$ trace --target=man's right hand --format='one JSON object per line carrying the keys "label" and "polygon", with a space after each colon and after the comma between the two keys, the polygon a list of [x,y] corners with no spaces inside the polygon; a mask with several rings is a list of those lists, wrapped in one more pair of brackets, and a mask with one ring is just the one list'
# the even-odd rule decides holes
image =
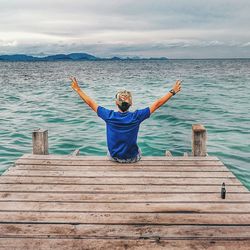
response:
{"label": "man's right hand", "polygon": [[72,80],[71,86],[75,91],[79,91],[80,89],[80,88],[77,81],[75,77],[70,77],[71,82]]}
{"label": "man's right hand", "polygon": [[173,89],[175,93],[178,93],[181,89],[181,85],[182,81],[181,80],[177,80],[175,84],[174,84],[172,89]]}

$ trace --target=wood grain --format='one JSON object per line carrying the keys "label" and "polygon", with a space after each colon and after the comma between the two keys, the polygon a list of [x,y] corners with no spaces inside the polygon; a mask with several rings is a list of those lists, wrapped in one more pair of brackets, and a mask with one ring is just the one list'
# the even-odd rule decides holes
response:
{"label": "wood grain", "polygon": [[238,185],[242,186],[241,182],[237,178],[233,177],[229,177],[227,178],[223,177],[219,178],[191,178],[193,177],[187,178],[184,177],[180,178],[166,178],[160,177],[156,178],[148,177],[137,177],[133,178],[115,177],[117,178],[109,177],[72,177],[68,178],[63,176],[44,177],[24,176],[7,175],[3,175],[0,179],[0,183],[13,184],[60,184],[90,185],[90,184],[94,185],[98,184],[103,185],[129,185],[133,184],[150,185],[188,185],[186,186],[193,185],[220,185],[224,182],[228,186],[234,185]]}
{"label": "wood grain", "polygon": [[126,249],[141,250],[150,250],[154,249],[158,250],[175,249],[189,250],[192,249],[207,249],[248,250],[250,244],[250,240],[244,238],[242,239],[238,237],[230,239],[225,237],[224,239],[216,239],[202,238],[198,240],[193,238],[184,240],[179,240],[175,238],[171,240],[166,239],[162,239],[156,236],[151,239],[145,239],[141,238],[134,240],[116,238],[118,239],[102,239],[98,238],[90,239],[79,239],[76,237],[73,239],[45,239],[37,238],[33,239],[25,238],[27,239],[19,238],[10,238],[0,239],[0,248],[5,250],[14,249],[51,249],[70,250],[68,249],[87,250],[111,249],[122,250]]}

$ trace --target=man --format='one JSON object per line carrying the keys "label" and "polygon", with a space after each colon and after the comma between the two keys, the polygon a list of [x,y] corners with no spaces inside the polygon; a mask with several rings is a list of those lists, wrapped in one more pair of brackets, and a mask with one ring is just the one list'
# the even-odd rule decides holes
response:
{"label": "man", "polygon": [[122,163],[131,163],[139,161],[141,158],[141,152],[137,144],[137,139],[140,123],[149,118],[151,114],[169,100],[170,98],[181,90],[181,81],[177,80],[172,89],[165,95],[161,98],[155,101],[151,106],[144,109],[137,110],[133,112],[128,111],[130,106],[132,105],[132,96],[130,92],[125,90],[123,91],[119,91],[116,95],[116,104],[118,108],[118,112],[111,110],[105,108],[99,105],[81,90],[75,77],[70,78],[72,81],[71,86],[79,95],[83,100],[86,103],[96,112],[99,117],[103,119],[106,123],[107,140],[108,150],[108,155],[111,160]]}

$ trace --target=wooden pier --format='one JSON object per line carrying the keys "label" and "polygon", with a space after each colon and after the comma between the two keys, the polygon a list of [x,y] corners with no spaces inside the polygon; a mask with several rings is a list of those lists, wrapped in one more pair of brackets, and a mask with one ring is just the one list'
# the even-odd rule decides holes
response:
{"label": "wooden pier", "polygon": [[[173,157],[169,156],[149,157],[143,157],[141,161],[133,164],[121,164],[109,161],[106,157],[65,155],[44,155],[26,154],[17,160],[15,166],[11,167],[0,178],[0,249],[151,249],[250,249],[250,193],[224,165],[218,158],[210,156],[200,157],[195,156]],[[226,199],[221,199],[221,188],[223,181],[226,186]]]}

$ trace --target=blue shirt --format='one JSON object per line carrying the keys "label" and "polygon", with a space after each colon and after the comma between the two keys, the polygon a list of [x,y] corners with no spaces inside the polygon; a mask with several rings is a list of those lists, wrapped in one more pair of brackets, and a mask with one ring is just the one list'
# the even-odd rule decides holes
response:
{"label": "blue shirt", "polygon": [[149,107],[132,112],[128,111],[124,112],[116,112],[112,110],[107,109],[101,106],[98,106],[97,113],[98,116],[103,119],[106,123],[107,143],[109,152],[111,156],[121,159],[129,159],[134,158],[138,154],[138,150],[137,139],[140,123],[146,119],[150,117],[150,111]]}

